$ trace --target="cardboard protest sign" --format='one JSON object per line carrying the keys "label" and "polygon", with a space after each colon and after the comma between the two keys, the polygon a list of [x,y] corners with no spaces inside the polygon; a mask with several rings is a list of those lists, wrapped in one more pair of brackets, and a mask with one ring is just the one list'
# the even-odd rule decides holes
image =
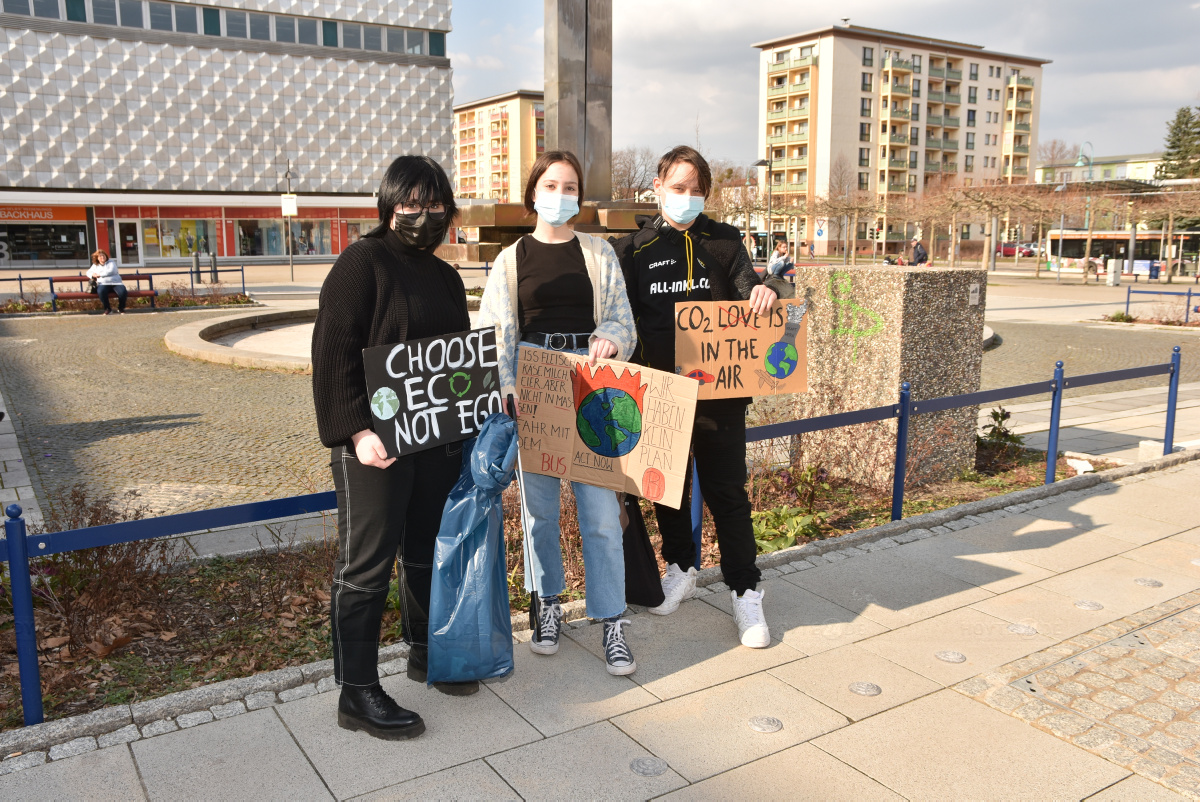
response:
{"label": "cardboard protest sign", "polygon": [[807,306],[805,301],[781,300],[775,303],[767,315],[761,317],[751,310],[749,302],[682,302],[676,304],[675,348],[677,373],[700,381],[698,398],[703,400],[807,392]]}
{"label": "cardboard protest sign", "polygon": [[676,508],[680,505],[687,466],[698,385],[694,380],[639,366],[608,360],[598,360],[595,367],[589,366],[587,357],[549,350],[521,346],[516,380],[519,397],[518,427],[523,470],[630,493]]}
{"label": "cardboard protest sign", "polygon": [[482,329],[408,341],[397,344],[363,349],[366,381],[375,432],[380,436],[391,458],[474,437],[488,415],[504,410],[498,380],[495,328]]}

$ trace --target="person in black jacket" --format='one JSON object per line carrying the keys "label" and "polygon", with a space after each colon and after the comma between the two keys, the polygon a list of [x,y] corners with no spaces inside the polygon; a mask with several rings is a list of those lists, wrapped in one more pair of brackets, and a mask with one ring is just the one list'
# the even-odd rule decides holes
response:
{"label": "person in black jacket", "polygon": [[918,237],[912,239],[913,250],[912,265],[924,265],[929,263],[928,253]]}
{"label": "person in black jacket", "polygon": [[[387,168],[378,194],[379,225],[340,254],[322,287],[312,343],[313,390],[320,441],[331,449],[331,463],[338,505],[338,549],[332,586],[331,615],[335,677],[341,688],[338,725],[390,740],[417,736],[426,728],[420,716],[397,705],[377,682],[378,640],[393,564],[399,564],[403,637],[410,645],[408,677],[422,682],[426,679],[428,613],[434,546],[444,504],[460,473],[462,442],[389,459],[383,443],[373,430],[363,364],[362,349],[470,329],[464,286],[456,271],[433,254],[457,213],[451,184],[441,167],[427,156],[401,156]],[[478,682],[435,685],[443,692],[461,695],[478,691]]]}
{"label": "person in black jacket", "polygon": [[[621,263],[639,337],[634,360],[655,369],[676,372],[674,345],[675,303],[685,301],[748,300],[757,313],[766,315],[785,285],[775,278],[760,281],[736,228],[712,220],[701,213],[711,188],[711,170],[702,156],[691,147],[679,146],[666,153],[659,162],[654,187],[661,205],[661,215],[643,219],[641,229],[613,244]],[[764,649],[771,641],[762,610],[762,593],[756,590],[760,575],[746,487],[745,411],[751,398],[698,401],[691,446],[700,480],[700,488],[714,518],[724,579],[732,591],[734,616],[743,645]],[[691,530],[689,488],[686,484],[680,510],[654,505],[662,538],[662,557],[669,567],[662,580],[665,602],[649,612],[667,616],[696,591],[696,553]]]}

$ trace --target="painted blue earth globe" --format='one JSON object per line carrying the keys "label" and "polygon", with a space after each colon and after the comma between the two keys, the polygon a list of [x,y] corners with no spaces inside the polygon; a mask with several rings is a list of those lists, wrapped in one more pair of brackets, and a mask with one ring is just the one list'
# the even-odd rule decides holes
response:
{"label": "painted blue earth globe", "polygon": [[395,391],[388,387],[382,387],[373,394],[370,403],[372,412],[379,420],[388,420],[395,416],[400,406],[400,401]]}
{"label": "painted blue earth globe", "polygon": [[772,344],[766,356],[765,363],[767,372],[776,379],[784,379],[791,375],[796,369],[798,360],[798,354],[794,345],[784,342],[777,342]]}
{"label": "painted blue earth globe", "polygon": [[577,412],[577,429],[581,438],[591,451],[602,456],[614,458],[626,455],[634,448],[640,438],[642,422],[641,412],[633,398],[623,390],[612,388],[598,388],[585,397]]}

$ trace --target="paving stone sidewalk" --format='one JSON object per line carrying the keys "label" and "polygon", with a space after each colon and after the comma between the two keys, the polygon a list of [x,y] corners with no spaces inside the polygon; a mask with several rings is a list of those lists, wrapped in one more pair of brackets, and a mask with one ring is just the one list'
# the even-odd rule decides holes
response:
{"label": "paving stone sidewalk", "polygon": [[[511,799],[613,798],[1016,799],[1135,799],[1200,798],[1197,725],[1192,719],[1200,698],[1200,496],[1189,491],[1200,478],[1200,462],[1098,485],[1013,512],[981,516],[861,548],[848,548],[769,569],[762,584],[774,642],[765,650],[738,647],[727,590],[718,582],[667,618],[634,611],[627,631],[639,668],[630,678],[605,673],[598,625],[572,623],[556,656],[540,657],[518,642],[515,673],[467,698],[445,696],[405,679],[402,659],[391,660],[382,683],[399,701],[424,715],[429,730],[413,742],[384,742],[336,727],[337,692],[327,678],[215,703],[201,712],[143,711],[139,720],[110,722],[106,731],[0,761],[0,798],[484,798]],[[1042,696],[1012,687],[1029,677],[1038,683]],[[1146,642],[1115,643],[1133,634]]]}

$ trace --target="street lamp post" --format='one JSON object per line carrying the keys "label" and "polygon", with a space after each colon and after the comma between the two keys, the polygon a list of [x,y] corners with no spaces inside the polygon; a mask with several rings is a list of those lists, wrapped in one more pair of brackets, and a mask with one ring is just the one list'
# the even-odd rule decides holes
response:
{"label": "street lamp post", "polygon": [[[1056,263],[1056,282],[1061,284],[1061,271],[1063,256],[1063,248],[1065,228],[1065,195],[1064,197],[1061,210],[1059,232],[1060,232],[1058,253],[1058,257]],[[1054,192],[1063,192],[1067,188],[1065,179],[1059,186],[1055,188]]]}
{"label": "street lamp post", "polygon": [[767,211],[766,224],[767,234],[766,247],[768,254],[774,250],[773,238],[772,213],[773,187],[773,157],[770,146],[768,145],[767,152],[768,154],[766,159],[760,159],[754,166],[767,168],[768,204]]}

